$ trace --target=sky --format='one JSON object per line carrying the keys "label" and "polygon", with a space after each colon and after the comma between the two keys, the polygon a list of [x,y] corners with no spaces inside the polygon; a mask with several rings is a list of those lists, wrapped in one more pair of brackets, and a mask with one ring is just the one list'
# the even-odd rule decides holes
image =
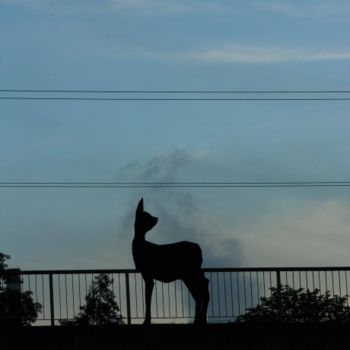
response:
{"label": "sky", "polygon": [[[0,0],[0,89],[95,90],[350,90],[350,2],[343,0],[292,0],[207,1],[183,0]],[[164,181],[171,182],[230,181],[237,182],[350,181],[350,136],[349,101],[86,101],[0,100],[0,182],[35,182]],[[304,188],[246,188],[77,189],[0,188],[0,251],[12,256],[11,265],[26,269],[101,268],[133,268],[131,245],[135,210],[139,199],[143,196],[146,210],[159,217],[159,223],[146,237],[154,243],[169,243],[182,240],[197,241],[202,247],[205,267],[300,266],[348,266],[350,257],[350,187]],[[1,92],[1,96],[13,96],[17,94]]]}

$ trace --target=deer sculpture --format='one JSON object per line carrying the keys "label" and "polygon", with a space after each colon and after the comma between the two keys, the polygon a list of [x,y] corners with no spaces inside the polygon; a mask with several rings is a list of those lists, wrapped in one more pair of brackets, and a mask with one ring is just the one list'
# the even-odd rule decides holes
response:
{"label": "deer sculpture", "polygon": [[135,235],[132,244],[132,252],[135,265],[137,270],[141,273],[145,283],[145,292],[146,310],[144,324],[151,324],[151,300],[154,284],[154,280],[158,280],[167,283],[180,279],[185,283],[195,301],[195,315],[194,324],[207,324],[207,311],[209,300],[208,280],[205,276],[201,268],[202,260],[202,253],[199,245],[188,241],[183,241],[171,244],[160,245],[149,242],[145,238],[146,233],[152,229],[158,222],[158,218],[153,216],[144,210],[143,199],[141,199],[136,209],[135,226]]}

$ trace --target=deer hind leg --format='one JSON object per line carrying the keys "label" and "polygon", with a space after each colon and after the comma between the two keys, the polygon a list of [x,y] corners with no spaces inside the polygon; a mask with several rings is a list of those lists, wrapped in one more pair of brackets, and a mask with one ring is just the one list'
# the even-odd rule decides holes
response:
{"label": "deer hind leg", "polygon": [[209,280],[204,276],[203,272],[199,272],[201,273],[191,276],[190,276],[183,280],[185,284],[189,290],[195,301],[195,317],[194,324],[207,324],[207,310],[210,297],[208,288]]}
{"label": "deer hind leg", "polygon": [[143,324],[146,325],[147,325],[151,324],[151,301],[154,284],[154,282],[152,278],[144,277],[145,285],[145,296],[146,308],[145,319]]}
{"label": "deer hind leg", "polygon": [[200,319],[203,320],[203,323],[207,323],[207,311],[210,298],[209,291],[209,279],[204,276],[204,273],[203,275],[201,285],[201,304],[200,315]]}

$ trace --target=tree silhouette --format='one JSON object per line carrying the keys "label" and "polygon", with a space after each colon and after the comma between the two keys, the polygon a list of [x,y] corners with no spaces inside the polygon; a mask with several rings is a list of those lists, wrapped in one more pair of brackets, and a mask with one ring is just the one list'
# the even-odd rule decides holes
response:
{"label": "tree silhouette", "polygon": [[80,307],[80,313],[75,317],[73,321],[61,321],[61,325],[100,325],[123,324],[122,316],[119,307],[116,302],[114,294],[111,288],[113,281],[108,274],[103,273],[96,276],[92,282],[92,283],[85,298],[86,304]]}
{"label": "tree silhouette", "polygon": [[304,323],[309,322],[350,322],[350,308],[347,303],[348,296],[344,296],[332,295],[328,290],[325,294],[321,294],[320,290],[316,289],[312,291],[303,288],[295,289],[285,285],[278,288],[274,287],[270,288],[272,296],[259,298],[261,302],[255,307],[247,309],[247,313],[237,318],[236,322],[284,322],[295,323],[300,322]]}
{"label": "tree silhouette", "polygon": [[0,324],[7,326],[28,326],[35,322],[38,314],[42,308],[41,304],[33,301],[31,291],[23,291],[10,288],[7,284],[8,273],[6,261],[11,257],[0,253]]}

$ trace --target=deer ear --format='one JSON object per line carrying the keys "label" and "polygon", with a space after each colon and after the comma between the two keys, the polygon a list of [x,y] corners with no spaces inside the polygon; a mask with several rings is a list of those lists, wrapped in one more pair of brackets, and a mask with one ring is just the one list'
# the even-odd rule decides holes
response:
{"label": "deer ear", "polygon": [[142,197],[138,204],[136,212],[136,216],[137,215],[141,214],[144,210],[143,202],[143,198]]}

